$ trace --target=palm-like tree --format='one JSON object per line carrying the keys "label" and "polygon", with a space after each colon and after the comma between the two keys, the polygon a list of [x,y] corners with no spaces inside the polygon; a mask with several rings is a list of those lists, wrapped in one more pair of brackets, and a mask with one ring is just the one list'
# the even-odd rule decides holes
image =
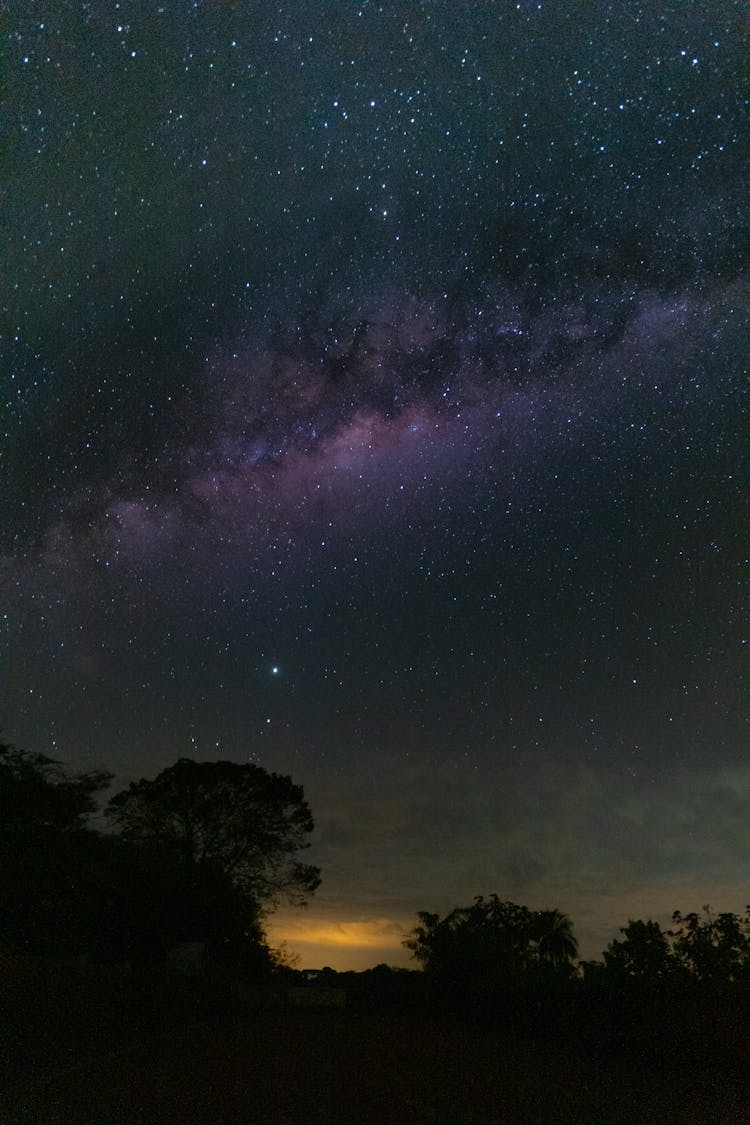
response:
{"label": "palm-like tree", "polygon": [[537,953],[540,959],[547,962],[557,971],[569,969],[578,952],[578,942],[573,934],[571,918],[557,909],[551,909],[537,912],[534,925]]}

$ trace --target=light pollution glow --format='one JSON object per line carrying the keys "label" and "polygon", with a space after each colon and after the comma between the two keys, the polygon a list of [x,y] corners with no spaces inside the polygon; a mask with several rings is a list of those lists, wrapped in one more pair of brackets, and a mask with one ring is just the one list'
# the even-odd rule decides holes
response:
{"label": "light pollution glow", "polygon": [[269,921],[268,936],[271,946],[283,948],[297,963],[298,968],[317,968],[329,966],[339,971],[355,970],[360,971],[383,962],[393,965],[416,967],[401,944],[411,925],[382,918],[338,921],[283,915]]}

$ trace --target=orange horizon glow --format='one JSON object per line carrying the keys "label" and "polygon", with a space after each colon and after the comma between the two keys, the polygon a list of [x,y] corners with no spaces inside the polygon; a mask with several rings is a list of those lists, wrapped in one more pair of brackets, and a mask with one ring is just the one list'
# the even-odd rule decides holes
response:
{"label": "orange horizon glow", "polygon": [[378,919],[366,921],[358,920],[335,922],[320,920],[305,920],[304,924],[285,920],[275,925],[268,926],[274,938],[281,941],[310,943],[340,947],[379,948],[398,947],[405,936],[405,929],[390,920]]}
{"label": "orange horizon glow", "polygon": [[271,946],[280,946],[297,961],[300,968],[328,965],[340,971],[351,969],[360,970],[383,962],[404,967],[413,963],[407,950],[401,945],[409,927],[391,919],[357,919],[345,920],[278,918],[268,924],[268,938]]}

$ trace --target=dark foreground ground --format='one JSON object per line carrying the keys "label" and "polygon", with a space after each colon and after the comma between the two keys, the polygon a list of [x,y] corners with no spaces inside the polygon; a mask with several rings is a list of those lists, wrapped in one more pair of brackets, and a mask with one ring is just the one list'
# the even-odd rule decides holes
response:
{"label": "dark foreground ground", "polygon": [[171,997],[167,1023],[158,1013],[164,1009],[156,987],[140,1008],[131,1001],[118,1012],[118,997],[75,993],[73,980],[69,996],[58,987],[48,1010],[43,999],[19,1021],[16,1010],[2,1028],[5,1077],[0,1101],[2,1125],[26,1122],[36,1125],[112,1125],[142,1123],[296,1125],[592,1125],[611,1123],[634,1125],[750,1125],[750,1026],[720,1010],[696,1022],[683,1010],[672,1020],[635,1013],[557,1014],[544,1025],[524,1026],[524,1021],[466,1020],[423,1011],[304,1009],[270,1006],[229,1013],[209,1009],[198,1015],[186,1000],[184,1013],[177,1013]]}

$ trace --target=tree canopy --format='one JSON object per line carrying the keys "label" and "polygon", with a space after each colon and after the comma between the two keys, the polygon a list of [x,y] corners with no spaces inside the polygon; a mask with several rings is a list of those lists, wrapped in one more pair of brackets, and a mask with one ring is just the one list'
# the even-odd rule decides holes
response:
{"label": "tree canopy", "polygon": [[72,774],[58,762],[44,755],[26,751],[0,742],[0,838],[7,841],[11,835],[17,844],[21,835],[27,839],[40,832],[73,832],[85,829],[90,816],[97,808],[96,796],[110,784],[111,774],[101,771]]}
{"label": "tree canopy", "polygon": [[114,832],[97,832],[91,820],[112,777],[103,771],[75,773],[48,757],[0,744],[0,939],[25,952],[60,955],[84,953],[102,959],[153,960],[178,941],[204,940],[215,950],[237,950],[245,961],[267,951],[261,921],[263,910],[282,895],[298,903],[320,883],[318,869],[297,861],[314,824],[301,787],[260,767],[221,762],[180,761],[153,780],[139,780],[111,800],[109,807]]}
{"label": "tree canopy", "polygon": [[750,981],[750,906],[744,916],[728,912],[715,914],[706,905],[701,913],[675,911],[672,917],[673,928],[664,932],[656,921],[631,921],[621,931],[623,938],[611,942],[604,954],[604,970],[613,981],[655,983],[669,979],[675,982],[708,982],[714,984],[732,984]]}
{"label": "tree canopy", "polygon": [[664,979],[673,974],[674,964],[667,937],[662,931],[658,923],[654,921],[631,920],[626,927],[620,929],[624,938],[612,940],[604,954],[604,962],[607,972],[613,978],[623,980],[635,980],[653,984]]}
{"label": "tree canopy", "polygon": [[30,951],[75,948],[88,925],[92,866],[101,839],[89,826],[89,820],[97,807],[97,796],[109,784],[110,775],[100,771],[74,774],[46,755],[31,753],[8,744],[0,744],[0,937]]}
{"label": "tree canopy", "polygon": [[532,978],[570,975],[577,948],[570,919],[558,910],[533,911],[508,901],[502,901],[494,894],[487,898],[478,896],[470,906],[456,908],[444,917],[426,912],[419,912],[420,923],[404,943],[430,976],[450,987],[493,989]]}
{"label": "tree canopy", "polygon": [[319,868],[299,862],[297,854],[309,846],[308,837],[313,829],[313,819],[302,789],[287,776],[270,773],[256,764],[241,764],[227,761],[205,762],[181,759],[152,780],[140,779],[112,798],[107,809],[123,838],[134,843],[157,844],[170,849],[188,866],[214,868],[259,906],[273,906],[281,897],[301,905],[320,883]]}
{"label": "tree canopy", "polygon": [[672,941],[672,955],[679,967],[700,981],[718,983],[750,982],[750,906],[743,917],[726,911],[715,916],[709,907],[705,905],[702,917],[694,911],[683,916],[680,911],[674,912],[672,919],[674,929],[667,931]]}

